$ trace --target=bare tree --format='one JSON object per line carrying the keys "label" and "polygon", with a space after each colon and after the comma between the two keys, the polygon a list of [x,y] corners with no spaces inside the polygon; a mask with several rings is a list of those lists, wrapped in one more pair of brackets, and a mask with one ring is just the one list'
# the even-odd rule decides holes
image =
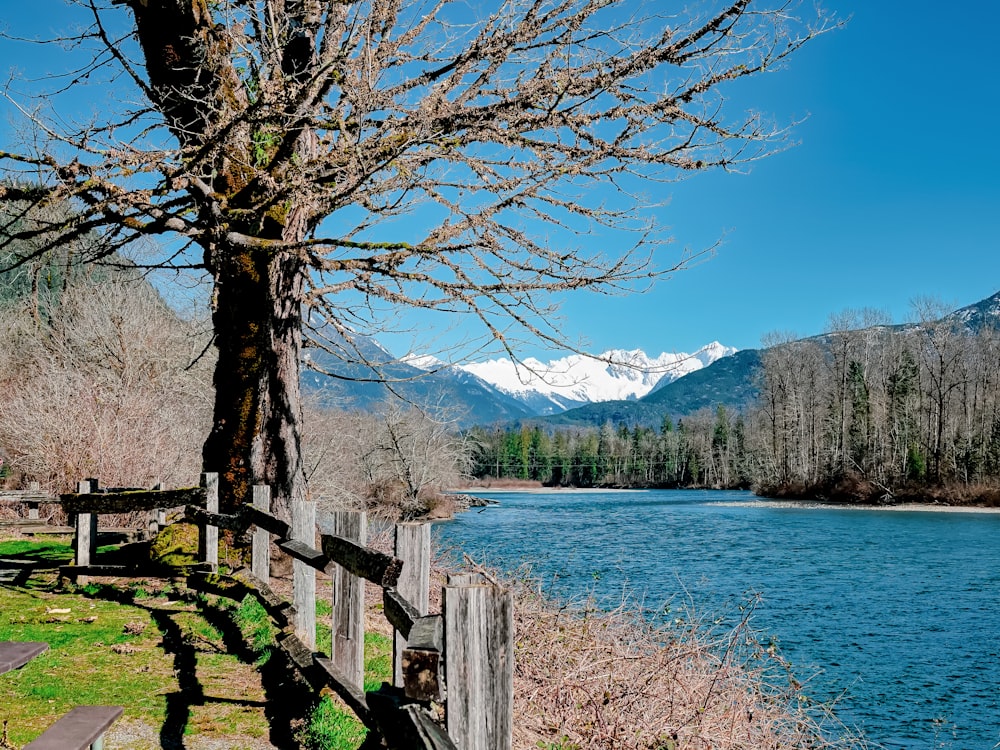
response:
{"label": "bare tree", "polygon": [[455,424],[441,415],[433,416],[397,399],[388,399],[372,412],[326,410],[313,405],[306,409],[304,447],[311,490],[331,507],[354,507],[367,504],[380,515],[398,518],[424,515],[442,499],[442,492],[458,485],[468,472],[469,451]]}
{"label": "bare tree", "polygon": [[[37,146],[0,152],[0,164],[14,180],[0,192],[6,200],[71,201],[81,212],[59,228],[61,238],[100,229],[108,243],[97,255],[112,254],[145,234],[177,238],[151,266],[200,266],[210,276],[217,362],[213,427],[202,450],[205,468],[220,471],[225,508],[244,502],[254,481],[274,486],[279,507],[306,493],[301,447],[300,358],[304,333],[321,346],[324,331],[347,337],[378,320],[386,308],[414,306],[470,315],[484,325],[486,334],[510,348],[511,325],[542,341],[563,342],[560,330],[547,319],[549,293],[586,288],[607,292],[625,290],[682,266],[653,268],[649,256],[663,237],[648,212],[637,212],[635,194],[644,184],[710,168],[727,169],[770,151],[783,133],[752,114],[730,112],[723,96],[735,82],[774,67],[831,24],[825,16],[803,24],[787,0],[736,0],[689,10],[641,0],[493,0],[489,12],[456,0],[349,2],[288,0],[69,0],[89,15],[91,27],[62,41],[93,56],[51,86],[114,85],[120,109],[76,129],[43,115],[11,89],[7,97],[35,119]],[[606,256],[589,252],[570,238],[604,228],[636,232],[630,250]],[[51,246],[53,234],[14,232],[14,236],[39,240],[38,253]]]}
{"label": "bare tree", "polygon": [[467,460],[467,451],[454,423],[441,418],[436,418],[416,408],[403,406],[398,400],[389,400],[376,414],[378,430],[375,444],[381,459],[380,473],[384,480],[399,488],[398,500],[403,517],[418,515],[426,511],[441,491],[453,486],[462,478]]}

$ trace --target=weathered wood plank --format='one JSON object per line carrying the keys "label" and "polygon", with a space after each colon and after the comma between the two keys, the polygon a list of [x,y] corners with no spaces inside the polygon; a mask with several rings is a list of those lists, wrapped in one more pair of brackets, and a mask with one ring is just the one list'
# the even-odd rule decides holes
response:
{"label": "weathered wood plank", "polygon": [[370,549],[350,539],[337,535],[321,535],[323,552],[334,562],[356,576],[363,578],[383,587],[396,587],[403,564],[398,558]]}
{"label": "weathered wood plank", "polygon": [[326,555],[303,542],[292,539],[282,539],[276,542],[277,547],[298,561],[316,570],[325,571],[329,568],[331,561]]}
{"label": "weathered wood plank", "polygon": [[[74,561],[77,566],[86,566],[92,563],[96,556],[97,542],[97,527],[98,519],[96,514],[88,513],[79,513],[75,518]],[[98,488],[96,480],[85,480],[78,483],[78,490],[82,495]],[[85,584],[87,580],[76,578],[80,583]]]}
{"label": "weathered wood plank", "polygon": [[[209,522],[200,526],[199,543],[199,559],[212,566],[213,571],[218,569],[219,537],[219,528]],[[201,474],[201,486],[205,495],[205,510],[214,515],[219,513],[219,474],[213,472]]]}
{"label": "weathered wood plank", "polygon": [[444,651],[444,634],[443,617],[439,615],[427,615],[416,620],[408,638],[408,648]]}
{"label": "weathered wood plank", "polygon": [[[311,651],[316,649],[316,568],[310,561],[295,559],[293,563],[293,601],[295,610],[294,627],[296,634]],[[306,548],[310,553],[318,553],[311,546],[315,544],[316,534],[316,506],[314,502],[304,501],[293,501],[292,506],[292,524],[294,538],[290,541]]]}
{"label": "weathered wood plank", "polygon": [[[396,557],[403,561],[403,566],[398,583],[398,591],[411,607],[414,613],[420,616],[427,614],[429,605],[430,557],[430,524],[424,523],[408,522],[395,525],[395,539],[394,548]],[[402,653],[406,646],[409,628],[402,628],[393,623],[396,630],[393,640],[393,683],[397,686],[403,686]],[[387,603],[385,613],[389,619],[389,609]]]}
{"label": "weathered wood plank", "polygon": [[411,704],[404,707],[403,710],[412,722],[416,731],[416,741],[422,743],[422,747],[432,750],[458,750],[457,746],[439,725],[435,722],[424,707]]}
{"label": "weathered wood plank", "polygon": [[27,504],[36,508],[41,504],[56,503],[60,502],[60,498],[39,492],[23,491],[2,491],[0,494],[0,503],[7,504],[16,504],[20,503]]}
{"label": "weathered wood plank", "polygon": [[447,577],[447,586],[460,586],[483,585],[489,582],[481,573],[460,573],[458,574],[452,574]]}
{"label": "weathered wood plank", "polygon": [[444,697],[443,665],[444,635],[443,618],[439,615],[429,615],[417,620],[409,633],[407,645],[401,653],[401,669],[404,692],[408,698],[420,701],[441,701]]}
{"label": "weathered wood plank", "polygon": [[48,650],[48,643],[42,642],[10,641],[0,641],[0,674],[22,667],[32,659]]}
{"label": "weathered wood plank", "polygon": [[456,746],[440,726],[435,723],[428,712],[421,706],[407,703],[405,697],[398,690],[383,684],[382,689],[367,693],[367,699],[375,722],[386,746],[392,750],[457,750]]}
{"label": "weathered wood plank", "polygon": [[247,517],[249,521],[260,528],[278,536],[283,539],[291,537],[291,528],[289,524],[268,513],[258,509],[251,505],[244,505],[241,509],[241,514]]}
{"label": "weathered wood plank", "polygon": [[35,517],[7,519],[0,522],[0,527],[38,526],[43,524],[44,522],[36,516]]}
{"label": "weathered wood plank", "polygon": [[201,487],[193,487],[171,490],[141,490],[116,493],[105,493],[92,491],[62,494],[60,500],[65,511],[71,513],[118,513],[176,507],[186,505],[205,507],[205,489]]}
{"label": "weathered wood plank", "polygon": [[[332,617],[331,662],[344,675],[351,685],[362,687],[364,678],[364,618],[365,614],[364,583],[348,566],[332,563],[329,570],[332,582]],[[364,512],[350,511],[338,511],[332,514],[334,537],[322,536],[323,551],[333,559],[327,540],[338,539],[353,549],[367,551],[364,547],[367,541],[367,517]]]}
{"label": "weathered wood plank", "polygon": [[[38,520],[20,519],[15,523],[0,522],[0,528],[10,527],[17,528],[19,533],[27,535],[43,534],[62,535],[74,534],[76,530],[75,526],[52,525],[45,524]],[[137,528],[112,527],[108,528],[97,528],[97,538],[99,542],[106,537],[124,536],[134,538],[142,535],[142,530]]]}
{"label": "weathered wood plank", "polygon": [[140,567],[133,565],[119,565],[93,564],[84,566],[74,565],[59,566],[59,574],[61,578],[66,578],[80,582],[81,577],[93,576],[131,578],[166,578],[185,577],[196,572],[213,572],[210,564],[201,562],[169,569],[160,566]]}
{"label": "weathered wood plank", "polygon": [[[251,568],[255,576],[264,581],[270,581],[270,534],[267,529],[257,524],[252,536],[251,551]],[[271,499],[271,488],[267,485],[254,485],[252,489],[252,508],[266,514],[270,515]],[[244,518],[248,515],[244,513]]]}
{"label": "weathered wood plank", "polygon": [[347,677],[336,666],[332,660],[321,654],[314,654],[314,663],[324,674],[326,682],[345,702],[349,707],[367,727],[374,728],[374,724],[365,695],[360,689],[350,683]]}
{"label": "weathered wood plank", "polygon": [[24,750],[85,750],[98,743],[108,729],[123,713],[122,706],[78,706],[60,718],[39,737],[25,746]]}
{"label": "weathered wood plank", "polygon": [[511,592],[492,585],[452,585],[451,579],[443,592],[443,604],[447,658],[445,664],[445,682],[447,686],[447,727],[449,736],[463,750],[510,750],[512,742],[514,642],[513,623],[513,602]]}
{"label": "weathered wood plank", "polygon": [[404,642],[408,636],[415,621],[421,617],[421,613],[395,588],[388,587],[383,590],[383,611],[384,615],[391,625],[403,636]]}
{"label": "weathered wood plank", "polygon": [[[70,535],[75,533],[75,527],[67,526],[61,526],[39,525],[36,520],[35,525],[18,526],[18,532],[25,535],[42,535],[46,534],[57,535]],[[6,524],[0,523],[0,528],[3,528]]]}
{"label": "weathered wood plank", "polygon": [[210,512],[199,506],[185,506],[184,515],[185,520],[201,525],[213,525],[219,528],[236,531],[243,531],[249,524],[240,516],[236,515],[222,514]]}
{"label": "weathered wood plank", "polygon": [[187,577],[186,586],[193,590],[224,597],[240,603],[247,595],[255,595],[256,591],[245,584],[229,576],[222,576],[216,573],[205,572],[203,573],[195,573]]}

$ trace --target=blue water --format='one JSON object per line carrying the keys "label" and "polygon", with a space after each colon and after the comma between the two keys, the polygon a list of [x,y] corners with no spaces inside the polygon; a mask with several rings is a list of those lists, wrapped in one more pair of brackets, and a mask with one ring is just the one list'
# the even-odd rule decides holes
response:
{"label": "blue water", "polygon": [[556,596],[594,595],[616,602],[627,587],[651,610],[681,610],[690,603],[702,615],[735,617],[739,606],[756,593],[763,597],[751,620],[757,630],[775,638],[811,697],[826,701],[838,696],[837,716],[886,748],[988,750],[1000,746],[1000,515],[817,508],[772,507],[743,492],[661,491],[586,493],[563,491],[548,493],[479,493],[501,504],[462,514],[453,521],[435,525],[435,539],[441,548],[458,548],[480,560],[509,569],[526,562]]}

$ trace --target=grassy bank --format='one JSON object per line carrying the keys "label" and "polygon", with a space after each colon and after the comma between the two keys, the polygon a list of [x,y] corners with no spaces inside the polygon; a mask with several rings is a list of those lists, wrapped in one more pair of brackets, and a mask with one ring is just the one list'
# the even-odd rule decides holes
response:
{"label": "grassy bank", "polygon": [[[8,743],[20,748],[76,704],[123,705],[126,713],[107,736],[107,750],[186,747],[192,749],[225,747],[250,749],[298,747],[355,750],[364,739],[364,728],[351,713],[327,697],[317,704],[313,695],[291,677],[293,671],[273,644],[274,632],[262,608],[252,598],[238,604],[157,581],[120,581],[114,586],[101,584],[57,589],[56,568],[72,559],[67,541],[0,540],[0,558],[17,562],[0,567],[31,567],[11,582],[0,584],[0,640],[45,641],[50,649],[18,670],[0,676],[4,699],[0,707],[0,721],[7,721]],[[366,637],[367,680],[375,686],[389,676],[392,641],[376,633]],[[329,641],[329,604],[319,611],[320,643]]]}

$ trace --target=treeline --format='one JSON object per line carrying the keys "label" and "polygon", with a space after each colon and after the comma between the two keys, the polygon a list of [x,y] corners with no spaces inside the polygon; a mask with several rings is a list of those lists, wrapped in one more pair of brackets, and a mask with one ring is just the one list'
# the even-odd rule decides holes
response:
{"label": "treeline", "polygon": [[658,429],[605,425],[600,428],[573,428],[550,431],[538,425],[524,425],[518,428],[473,428],[467,435],[472,457],[471,464],[474,477],[516,478],[539,481],[550,486],[678,487],[683,486],[748,487],[752,476],[746,424],[742,415],[732,413],[720,406],[715,413],[704,411],[674,422],[666,417]]}
{"label": "treeline", "polygon": [[702,411],[675,421],[666,418],[659,428],[616,426],[551,430],[536,424],[510,429],[475,429],[469,433],[474,476],[531,479],[550,485],[589,487],[751,487],[765,495],[864,501],[938,498],[952,502],[972,501],[995,504],[1000,497],[1000,429],[1000,334],[991,327],[972,334],[960,323],[925,312],[923,323],[895,328],[861,316],[840,316],[830,334],[806,340],[776,339],[762,352],[758,403],[744,413]]}
{"label": "treeline", "polygon": [[991,500],[1000,470],[1000,333],[990,326],[971,334],[958,319],[938,317],[939,309],[924,308],[921,323],[903,327],[875,326],[851,330],[850,321],[826,337],[772,346],[764,352],[761,396],[756,415],[758,441],[754,450],[759,459],[754,480],[765,494],[826,494],[862,500],[887,499],[911,494],[925,496],[949,490],[959,499]]}

